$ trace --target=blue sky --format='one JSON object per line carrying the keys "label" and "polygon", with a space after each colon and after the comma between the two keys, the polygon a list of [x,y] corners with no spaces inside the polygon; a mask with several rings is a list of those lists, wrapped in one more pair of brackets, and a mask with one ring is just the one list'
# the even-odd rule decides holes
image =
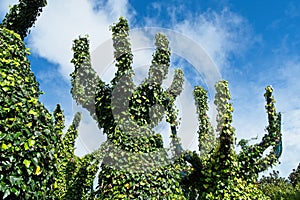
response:
{"label": "blue sky", "polygon": [[[229,0],[220,1],[214,0],[192,0],[188,1],[178,0],[163,1],[119,0],[70,0],[58,1],[48,0],[48,4],[26,41],[32,52],[30,59],[41,88],[45,93],[40,100],[52,111],[56,103],[60,103],[65,111],[67,123],[71,121],[74,111],[78,109],[74,104],[70,95],[70,86],[69,75],[73,69],[70,62],[72,55],[71,49],[72,41],[79,35],[89,34],[91,39],[91,50],[94,50],[110,38],[109,26],[116,21],[120,15],[128,17],[131,28],[157,27],[177,31],[199,44],[216,65],[222,78],[229,81],[232,97],[232,102],[235,109],[234,114],[234,122],[238,139],[246,138],[261,137],[267,124],[264,106],[264,86],[273,85],[277,109],[283,113],[283,133],[284,151],[280,160],[281,164],[273,168],[279,170],[282,176],[287,176],[300,162],[300,148],[298,144],[300,140],[300,84],[298,80],[300,73],[300,1],[288,1],[255,0],[251,1]],[[95,136],[95,126],[88,117],[82,124],[81,130],[85,133],[77,143],[78,154],[82,154],[98,145],[98,141],[104,139],[97,130]],[[142,52],[135,52],[141,58],[135,62],[143,66],[150,60],[151,51],[146,50]],[[0,6],[0,15],[2,19],[9,5],[17,0],[2,0]],[[186,74],[191,74],[193,66],[184,61],[173,59],[173,64],[180,65],[186,69]],[[181,106],[186,112],[192,112],[194,108],[185,107],[191,96],[187,95],[181,99]],[[192,86],[196,83],[192,75],[186,77]],[[195,136],[184,136],[186,140],[194,140]],[[194,142],[190,147],[196,146]]]}

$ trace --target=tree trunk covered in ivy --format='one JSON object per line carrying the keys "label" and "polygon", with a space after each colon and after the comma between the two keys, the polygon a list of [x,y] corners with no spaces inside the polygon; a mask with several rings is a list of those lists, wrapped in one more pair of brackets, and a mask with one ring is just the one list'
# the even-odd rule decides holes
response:
{"label": "tree trunk covered in ivy", "polygon": [[53,198],[53,186],[56,169],[54,164],[56,160],[55,156],[58,139],[54,132],[54,128],[51,114],[45,108],[38,100],[40,93],[39,86],[30,68],[30,64],[27,58],[29,52],[26,48],[22,40],[26,35],[29,29],[33,24],[42,6],[33,1],[20,1],[20,3],[12,7],[10,11],[6,16],[1,24],[0,31],[0,126],[0,153],[1,157],[0,168],[0,199],[38,199]]}
{"label": "tree trunk covered in ivy", "polygon": [[0,165],[0,186],[0,198],[19,199],[43,199],[47,197],[51,197],[56,169],[55,163],[56,161],[55,155],[59,140],[54,131],[52,116],[43,105],[38,100],[41,93],[35,78],[30,68],[30,64],[27,58],[29,53],[19,35],[5,28],[0,28],[0,82],[1,86],[0,93],[0,149],[1,160]]}
{"label": "tree trunk covered in ivy", "polygon": [[0,162],[0,199],[38,199],[88,199],[91,195],[91,189],[95,174],[98,169],[99,154],[91,154],[81,158],[74,155],[74,150],[75,140],[77,136],[77,129],[80,119],[80,114],[76,115],[72,124],[65,135],[62,130],[64,127],[64,116],[58,104],[53,117],[39,100],[40,93],[39,85],[35,77],[30,68],[30,64],[28,58],[29,52],[22,40],[27,34],[29,28],[33,25],[43,6],[46,6],[46,1],[28,0],[20,0],[19,4],[12,7],[0,26],[0,153],[1,157]]}

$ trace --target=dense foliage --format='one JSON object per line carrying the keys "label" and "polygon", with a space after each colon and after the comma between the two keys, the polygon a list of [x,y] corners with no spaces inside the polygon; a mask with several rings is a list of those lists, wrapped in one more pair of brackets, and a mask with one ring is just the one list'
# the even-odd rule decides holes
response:
{"label": "dense foliage", "polygon": [[53,134],[54,129],[51,115],[38,100],[39,95],[41,94],[34,76],[30,69],[30,65],[28,59],[26,58],[29,53],[19,35],[5,28],[0,28],[0,82],[1,86],[0,97],[0,139],[1,137],[0,148],[1,159],[0,168],[0,196],[3,198],[7,197],[32,198],[40,199],[50,195],[52,190],[51,186],[54,181],[54,173],[57,169],[53,164],[55,161],[55,154],[58,140],[55,134]]}
{"label": "dense foliage", "polygon": [[288,176],[290,177],[288,177],[291,183],[294,187],[298,184],[300,184],[300,162],[298,166],[297,169],[292,170],[294,171]]}
{"label": "dense foliage", "polygon": [[[38,99],[41,93],[38,83],[30,68],[30,64],[27,58],[29,51],[25,46],[18,32],[24,37],[31,26],[34,23],[37,13],[41,11],[36,1],[20,1],[20,4],[13,6],[1,25],[0,32],[0,146],[0,199],[74,199],[82,199],[90,194],[95,174],[98,168],[98,161],[94,158],[100,155],[88,155],[83,158],[79,158],[74,155],[74,145],[77,134],[77,127],[80,120],[80,114],[76,115],[73,123],[65,134],[63,133],[64,123],[64,116],[58,104],[53,117]],[[32,9],[36,9],[35,13]]]}
{"label": "dense foliage", "polygon": [[[113,34],[113,42],[115,50],[114,54],[116,61],[117,71],[115,77],[110,84],[104,83],[98,76],[91,66],[90,61],[88,38],[80,38],[74,41],[73,52],[74,50],[74,57],[72,61],[75,66],[75,70],[72,74],[72,94],[74,99],[91,113],[91,115],[98,121],[99,128],[103,128],[105,134],[107,134],[109,145],[101,166],[101,170],[99,176],[99,185],[97,191],[97,198],[102,199],[135,199],[139,198],[146,199],[183,199],[183,192],[180,187],[180,175],[178,169],[180,166],[176,163],[169,164],[169,159],[167,153],[163,147],[162,136],[151,129],[162,120],[163,113],[167,115],[167,121],[176,129],[176,112],[174,106],[174,100],[181,90],[183,81],[183,75],[181,71],[177,69],[172,86],[168,90],[164,90],[161,86],[162,81],[166,76],[170,61],[170,51],[168,45],[168,41],[164,35],[156,34],[156,50],[154,54],[148,77],[140,86],[136,87],[133,82],[133,71],[131,66],[133,57],[131,52],[128,34],[129,29],[127,20],[121,17],[119,22],[111,27]],[[150,109],[152,109],[152,116]]]}
{"label": "dense foliage", "polygon": [[[113,38],[115,64],[118,70],[109,84],[102,81],[91,65],[88,37],[80,37],[74,41],[73,49],[74,55],[72,62],[75,68],[71,76],[72,87],[71,92],[73,97],[83,108],[87,109],[107,136],[108,140],[96,151],[81,158],[74,155],[75,141],[78,134],[77,130],[80,120],[80,113],[76,114],[68,130],[64,133],[64,116],[59,104],[52,115],[39,100],[40,90],[27,58],[29,51],[22,41],[46,4],[44,0],[20,0],[19,4],[13,6],[3,21],[0,28],[0,168],[0,198],[5,199],[251,199],[286,198],[290,195],[298,196],[300,165],[290,176],[288,181],[278,178],[275,173],[269,178],[261,179],[259,188],[257,184],[258,174],[277,162],[282,150],[281,137],[281,115],[276,112],[272,87],[266,87],[265,97],[268,122],[267,133],[259,144],[248,145],[246,140],[240,140],[239,145],[243,148],[239,154],[235,150],[235,129],[231,126],[233,109],[230,100],[230,95],[227,81],[221,81],[216,84],[215,104],[217,108],[217,129],[215,133],[208,116],[207,93],[201,86],[195,86],[194,93],[199,122],[199,156],[196,152],[184,151],[176,132],[179,125],[175,100],[181,92],[183,84],[183,72],[176,68],[172,84],[167,90],[162,87],[162,82],[166,78],[170,64],[171,53],[168,40],[165,35],[158,33],[155,38],[156,47],[147,77],[138,87],[133,82],[134,72],[132,68],[133,56],[130,45],[129,34],[129,26],[127,20],[121,17],[118,22],[111,27]],[[172,156],[164,148],[161,134],[152,130],[164,119],[170,124],[172,143]],[[97,186],[94,190],[93,182],[101,162]],[[271,146],[271,152],[264,157],[264,152]],[[292,191],[279,192],[282,187]]]}
{"label": "dense foliage", "polygon": [[[101,167],[97,197],[102,199],[147,198],[158,199],[162,198],[215,199],[268,199],[257,187],[258,173],[263,171],[277,162],[281,152],[281,114],[276,112],[271,87],[266,87],[266,107],[269,123],[267,129],[268,133],[264,136],[261,143],[249,146],[245,139],[239,143],[243,149],[238,155],[235,151],[235,129],[231,126],[233,109],[230,101],[230,95],[227,81],[221,81],[216,84],[216,90],[215,103],[218,111],[217,122],[217,138],[209,121],[206,90],[199,86],[195,87],[194,94],[199,117],[199,146],[200,156],[195,152],[183,151],[176,134],[177,124],[177,113],[174,103],[175,98],[181,92],[183,81],[183,74],[181,70],[177,70],[171,87],[165,91],[160,86],[167,74],[170,61],[170,52],[167,38],[160,33],[156,35],[155,42],[156,48],[147,78],[139,86],[135,86],[132,79],[134,74],[131,66],[133,57],[131,52],[128,32],[129,28],[127,20],[120,18],[119,22],[112,26],[114,53],[117,71],[110,84],[104,83],[91,66],[88,40],[85,36],[75,40],[73,48],[74,56],[72,61],[75,66],[75,70],[72,74],[72,95],[76,101],[89,111],[107,136],[111,144],[106,153]],[[153,132],[152,128],[161,121],[164,114],[171,128],[175,158],[169,165],[167,161],[171,159],[166,154],[160,135]],[[160,162],[158,168],[155,164],[155,155],[159,155]],[[268,147],[272,148],[271,152],[264,157],[263,154]]]}
{"label": "dense foliage", "polygon": [[[296,200],[300,199],[300,183],[299,179],[295,183],[294,179],[289,178],[294,176],[297,172],[294,170],[290,175],[288,180],[279,176],[279,172],[278,171],[274,171],[268,176],[264,176],[260,179],[259,183],[259,187],[266,196],[270,197],[270,199],[275,200]],[[299,171],[297,175],[299,176]]]}
{"label": "dense foliage", "polygon": [[[62,199],[90,199],[93,195],[93,183],[98,167],[100,158],[93,154],[88,154],[81,158],[74,154],[75,146],[75,140],[78,135],[77,127],[78,128],[81,116],[79,112],[76,114],[72,123],[65,134],[63,134],[64,122],[64,116],[62,110],[58,104],[54,112],[55,126],[55,133],[58,134],[59,138],[57,150],[57,165],[56,163],[58,169],[55,175],[54,192],[55,198]],[[97,150],[101,152],[101,149]]]}
{"label": "dense foliage", "polygon": [[[187,187],[189,198],[192,199],[268,199],[257,187],[257,183],[258,173],[273,165],[281,154],[280,150],[281,146],[280,113],[276,113],[271,87],[266,87],[265,97],[267,102],[266,107],[269,121],[268,132],[263,138],[262,142],[258,144],[249,146],[245,140],[239,143],[242,147],[242,151],[238,155],[235,151],[235,129],[231,126],[233,109],[230,101],[230,95],[227,81],[221,81],[216,84],[216,90],[215,103],[218,112],[217,119],[217,127],[218,137],[216,137],[207,115],[207,95],[205,90],[199,86],[195,87],[194,94],[198,109],[199,121],[199,148],[200,154],[198,157],[194,152],[191,161],[193,168],[190,174],[184,178],[184,183]],[[264,158],[263,153],[268,147],[272,147],[272,151]]]}
{"label": "dense foliage", "polygon": [[45,0],[19,0],[19,4],[17,4],[11,7],[10,11],[6,15],[3,21],[2,22],[1,26],[13,31],[18,34],[19,34],[22,39],[24,39],[27,35],[29,31],[29,28],[31,28],[42,11],[43,7],[47,5],[47,1]]}

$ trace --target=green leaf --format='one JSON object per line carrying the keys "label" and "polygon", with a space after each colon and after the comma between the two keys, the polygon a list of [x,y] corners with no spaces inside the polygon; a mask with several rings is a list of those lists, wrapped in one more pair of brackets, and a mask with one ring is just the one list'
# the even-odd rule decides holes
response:
{"label": "green leaf", "polygon": [[4,193],[3,198],[4,199],[10,195],[10,191],[8,190],[7,189]]}
{"label": "green leaf", "polygon": [[2,89],[6,92],[10,90],[10,88],[8,87],[3,87]]}
{"label": "green leaf", "polygon": [[32,147],[35,143],[37,141],[30,139],[29,138],[28,143],[29,147]]}
{"label": "green leaf", "polygon": [[1,146],[2,149],[4,150],[8,149],[8,146],[7,145],[3,143]]}
{"label": "green leaf", "polygon": [[38,115],[37,112],[36,112],[32,110],[31,111],[30,109],[29,114],[35,115],[33,116],[37,116]]}
{"label": "green leaf", "polygon": [[23,161],[23,164],[27,167],[25,168],[29,168],[31,161],[26,159]]}
{"label": "green leaf", "polygon": [[29,150],[29,148],[28,143],[24,143],[24,148],[25,150]]}

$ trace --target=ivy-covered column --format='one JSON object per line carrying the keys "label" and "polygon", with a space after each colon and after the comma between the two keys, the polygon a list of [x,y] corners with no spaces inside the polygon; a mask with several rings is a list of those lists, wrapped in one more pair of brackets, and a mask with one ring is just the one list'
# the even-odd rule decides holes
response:
{"label": "ivy-covered column", "polygon": [[[166,77],[170,63],[170,53],[169,44],[167,38],[161,34],[157,34],[155,38],[156,51],[154,53],[148,76],[139,86],[135,86],[133,79],[134,73],[132,67],[132,56],[129,38],[129,26],[127,20],[121,17],[118,22],[111,27],[113,39],[115,63],[117,70],[115,76],[109,84],[103,82],[91,67],[88,50],[89,46],[87,38],[80,38],[74,42],[73,50],[74,54],[73,62],[75,66],[75,70],[72,74],[72,94],[77,103],[88,109],[93,117],[97,120],[99,128],[102,128],[108,139],[108,149],[102,163],[99,175],[99,182],[97,194],[97,199],[184,199],[183,193],[179,183],[180,179],[180,164],[171,162],[163,145],[162,137],[159,133],[155,133],[152,129],[162,120],[164,115],[169,123],[173,130],[177,130],[177,113],[174,103],[175,99],[180,93],[182,89],[183,79],[183,72],[176,69],[174,79],[169,89],[165,90],[161,87],[162,82]],[[94,109],[91,103],[94,102]]]}

